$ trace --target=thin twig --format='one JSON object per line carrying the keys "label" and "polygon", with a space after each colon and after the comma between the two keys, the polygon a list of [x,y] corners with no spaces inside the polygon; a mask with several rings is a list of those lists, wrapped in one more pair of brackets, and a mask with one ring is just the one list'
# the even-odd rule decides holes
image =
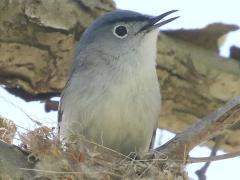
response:
{"label": "thin twig", "polygon": [[119,177],[123,177],[122,176],[114,173],[101,171],[97,172],[89,172],[91,173],[85,172],[66,172],[58,171],[44,170],[38,169],[22,168],[18,168],[21,170],[26,171],[30,171],[39,172],[51,174],[86,174],[84,175],[91,174],[89,175],[94,174],[101,174],[105,173],[111,175]]}
{"label": "thin twig", "polygon": [[[199,170],[195,171],[195,173],[198,177],[199,180],[206,180],[206,174],[207,170],[209,167],[212,161],[209,161],[205,163]],[[216,156],[221,140],[224,137],[222,136],[218,136],[214,138],[213,139],[215,143],[214,146],[211,151],[210,156],[210,157],[215,156]]]}
{"label": "thin twig", "polygon": [[221,160],[235,158],[240,156],[240,151],[236,151],[238,152],[234,152],[221,155],[208,157],[196,157],[198,158],[193,157],[189,157],[187,162],[190,163],[196,163],[209,162]]}
{"label": "thin twig", "polygon": [[6,102],[10,104],[14,107],[19,110],[27,117],[32,121],[38,125],[38,126],[42,126],[42,123],[38,122],[40,121],[37,121],[34,119],[28,114],[19,106],[10,101],[4,97],[2,96],[0,96],[0,98],[4,100]]}
{"label": "thin twig", "polygon": [[[78,139],[87,143],[92,144],[104,149],[114,153],[118,155],[123,157],[124,159],[121,161],[127,160],[125,159],[135,162],[143,162],[158,161],[166,161],[168,158],[168,156],[164,155],[166,154],[162,154],[160,157],[162,158],[158,158],[154,159],[155,158],[147,159],[137,159],[131,158],[131,154],[136,152],[132,152],[128,155],[125,155],[119,152],[105,146],[100,144],[98,144],[92,141],[88,140],[84,138],[80,138]],[[155,152],[158,153],[159,155],[159,152]],[[154,151],[153,149],[152,151]]]}
{"label": "thin twig", "polygon": [[[134,159],[129,156],[123,154],[119,152],[105,146],[100,144],[98,144],[92,141],[88,140],[84,138],[78,138],[78,140],[83,141],[90,144],[94,145],[109,151],[115,154],[130,160],[133,161]],[[131,154],[132,153],[128,154],[131,155]]]}
{"label": "thin twig", "polygon": [[149,165],[138,177],[137,180],[140,180],[147,171],[153,166],[154,162],[153,162],[150,164]]}

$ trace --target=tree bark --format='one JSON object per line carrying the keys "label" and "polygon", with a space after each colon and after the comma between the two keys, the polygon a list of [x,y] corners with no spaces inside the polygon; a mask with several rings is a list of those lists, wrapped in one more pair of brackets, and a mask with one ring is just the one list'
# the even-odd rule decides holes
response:
{"label": "tree bark", "polygon": [[[231,127],[235,124],[240,122],[240,95],[230,101],[225,105],[219,108],[213,112],[209,114],[182,132],[177,134],[176,136],[166,143],[158,148],[154,149],[154,152],[157,152],[157,154],[166,156],[167,154],[170,159],[179,160],[183,162],[187,163],[187,160],[190,163],[204,158],[191,158],[188,153],[195,147],[210,139],[218,136],[218,140],[223,137],[219,135],[223,131]],[[238,149],[237,152],[232,153],[231,156],[235,157],[239,156],[240,152]],[[230,159],[230,155],[226,157]]]}
{"label": "tree bark", "polygon": [[75,43],[79,38],[84,29],[98,16],[108,11],[113,10],[115,6],[112,1],[108,0],[99,1],[91,0],[90,1],[84,0],[55,0],[51,1],[41,0],[16,0],[12,1],[8,0],[4,0],[0,2],[0,45],[0,82],[8,87],[19,87],[28,93],[32,94],[36,94],[56,92],[60,92],[64,87],[71,64],[73,60],[74,48]]}
{"label": "tree bark", "polygon": [[[239,77],[240,73],[239,68],[239,62],[233,59],[228,59],[220,57],[218,54],[182,40],[178,39],[174,39],[165,35],[161,35],[158,42],[158,49],[157,70],[162,89],[163,103],[163,107],[159,123],[160,127],[175,132],[180,132],[199,119],[223,105],[227,101],[240,94],[240,81]],[[238,130],[238,125],[236,125],[233,132],[229,131],[227,137],[226,135],[225,144],[221,147],[227,150],[231,150],[238,146],[240,142],[237,138]]]}
{"label": "tree bark", "polygon": [[[0,82],[5,85],[8,89],[29,101],[29,95],[38,99],[46,98],[61,92],[66,82],[73,59],[74,50],[74,46],[80,37],[85,28],[98,16],[108,11],[115,9],[114,3],[110,0],[94,1],[96,0],[64,0],[60,1],[32,0],[2,0],[0,6]],[[201,118],[222,105],[227,101],[240,94],[239,66],[237,60],[221,58],[216,52],[207,49],[196,43],[195,44],[186,39],[177,37],[168,32],[159,36],[158,47],[157,70],[162,90],[163,106],[161,117],[159,123],[160,128],[164,128],[174,132],[179,132],[194,123],[197,119]],[[230,150],[240,145],[240,139],[235,138],[240,134],[237,125],[226,137],[225,143],[221,147],[226,150]]]}

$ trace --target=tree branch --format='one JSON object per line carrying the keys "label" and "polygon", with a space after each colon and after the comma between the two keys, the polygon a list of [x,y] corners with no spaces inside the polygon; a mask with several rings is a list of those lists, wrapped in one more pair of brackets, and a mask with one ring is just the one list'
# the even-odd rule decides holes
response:
{"label": "tree branch", "polygon": [[240,151],[238,151],[236,152],[228,153],[221,155],[206,157],[196,157],[198,158],[193,157],[189,157],[187,161],[187,163],[195,163],[208,162],[217,161],[221,160],[234,158],[240,156]]}
{"label": "tree branch", "polygon": [[[182,133],[177,134],[174,138],[162,146],[155,149],[158,153],[162,154],[167,154],[172,159],[185,161],[192,160],[189,162],[200,161],[206,161],[206,158],[200,158],[196,159],[192,158],[189,159],[188,156],[189,152],[195,147],[200,144],[223,132],[226,129],[234,125],[235,123],[240,121],[240,97],[237,97],[227,103],[226,105],[211,113],[207,116],[200,120]],[[235,152],[237,153],[232,153],[224,156],[224,158],[229,157],[239,156],[239,152]],[[213,159],[219,159],[223,158],[223,154],[222,156],[214,157],[216,158],[210,157]]]}
{"label": "tree branch", "polygon": [[34,166],[34,164],[29,163],[27,156],[29,155],[20,150],[20,148],[16,146],[12,145],[10,145],[0,140],[0,179],[8,177],[13,178],[21,179],[21,178],[25,179],[29,179],[33,177],[34,175],[34,173],[20,170],[19,168],[33,168]]}
{"label": "tree branch", "polygon": [[[199,170],[195,171],[195,173],[198,177],[199,180],[206,180],[206,174],[207,170],[209,167],[211,163],[211,161],[209,161],[205,163]],[[218,136],[214,138],[213,138],[215,143],[214,146],[211,151],[210,156],[210,157],[215,156],[216,156],[217,152],[218,151],[221,140],[224,137],[220,135],[221,136]]]}

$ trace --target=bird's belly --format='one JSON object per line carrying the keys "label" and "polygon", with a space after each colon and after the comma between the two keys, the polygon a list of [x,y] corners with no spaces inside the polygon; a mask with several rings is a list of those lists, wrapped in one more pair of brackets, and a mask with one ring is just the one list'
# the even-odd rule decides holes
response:
{"label": "bird's belly", "polygon": [[154,107],[149,107],[144,108],[140,105],[128,103],[128,104],[118,101],[111,100],[105,103],[98,109],[99,113],[96,113],[94,118],[90,120],[86,127],[87,130],[86,135],[99,143],[111,148],[119,151],[125,154],[127,154],[133,151],[146,151],[146,148],[148,148],[151,138],[154,129],[156,124],[156,118],[153,118],[153,114],[151,114],[150,110],[146,109],[146,108],[150,109]]}
{"label": "bird's belly", "polygon": [[[156,128],[160,110],[160,92],[156,73],[152,70],[150,73],[137,75],[130,79],[128,78],[123,78],[118,82],[107,84],[102,85],[99,83],[97,87],[84,87],[76,90],[73,85],[67,88],[74,88],[72,89],[66,89],[73,93],[63,96],[64,100],[63,102],[70,102],[68,103],[63,104],[63,117],[60,134],[64,137],[69,136],[69,133],[74,133],[85,136],[85,138],[127,155],[132,152],[136,152],[142,154],[148,150],[155,127]],[[74,109],[76,106],[78,109]]]}
{"label": "bird's belly", "polygon": [[83,107],[83,109],[79,111],[77,122],[80,122],[81,128],[79,128],[75,125],[72,129],[76,128],[78,132],[83,135],[88,139],[98,143],[127,155],[132,152],[142,153],[147,151],[149,147],[153,132],[156,127],[160,109],[160,94],[158,84],[159,83],[155,82],[153,83],[135,84],[135,86],[124,83],[124,86],[107,89],[104,95],[100,94],[92,94],[93,97],[97,97],[94,103],[90,103],[91,105],[82,104],[78,107]]}

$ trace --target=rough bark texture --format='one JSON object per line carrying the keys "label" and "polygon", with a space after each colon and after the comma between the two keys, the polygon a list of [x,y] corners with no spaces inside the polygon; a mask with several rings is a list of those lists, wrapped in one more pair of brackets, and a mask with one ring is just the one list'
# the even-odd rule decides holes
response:
{"label": "rough bark texture", "polygon": [[[104,0],[100,1],[90,0],[55,0],[51,1],[41,0],[1,0],[0,6],[0,82],[10,88],[12,92],[17,92],[21,89],[29,94],[41,99],[40,95],[54,94],[61,92],[65,84],[71,65],[74,52],[74,45],[86,27],[98,16],[103,13],[114,9],[115,7],[111,0]],[[195,43],[181,36],[176,36],[170,33],[165,33],[160,36],[158,43],[158,50],[157,69],[162,89],[163,103],[163,108],[160,123],[160,128],[165,128],[174,132],[180,132],[198,119],[203,117],[220,106],[231,98],[240,94],[239,63],[233,59],[229,60],[219,57],[217,53],[202,47],[203,42]],[[223,148],[229,150],[240,146],[240,140],[236,138],[240,133],[236,126],[234,132],[230,132],[226,138]],[[19,96],[27,98],[24,93],[20,93]],[[211,43],[211,49],[217,49]],[[192,34],[193,38],[199,34]]]}
{"label": "rough bark texture", "polygon": [[84,0],[55,0],[51,1],[41,0],[16,0],[12,1],[8,0],[4,0],[0,2],[0,70],[0,82],[10,87],[20,87],[25,91],[32,94],[59,92],[62,90],[65,84],[72,61],[74,52],[74,46],[76,41],[87,26],[98,16],[103,13],[114,9],[114,5],[111,0],[96,1],[92,0],[88,1]]}
{"label": "rough bark texture", "polygon": [[[210,112],[215,110],[228,100],[240,94],[240,82],[239,77],[240,73],[239,68],[239,63],[235,60],[229,60],[219,57],[217,54],[190,43],[177,39],[162,35],[159,40],[158,47],[158,67],[157,67],[162,89],[163,97],[163,108],[159,127],[168,129],[174,132],[179,132],[195,122],[196,120],[205,116]],[[237,127],[233,133],[229,133],[226,137],[224,148],[228,150],[239,147],[239,141],[236,137],[239,132]]]}

